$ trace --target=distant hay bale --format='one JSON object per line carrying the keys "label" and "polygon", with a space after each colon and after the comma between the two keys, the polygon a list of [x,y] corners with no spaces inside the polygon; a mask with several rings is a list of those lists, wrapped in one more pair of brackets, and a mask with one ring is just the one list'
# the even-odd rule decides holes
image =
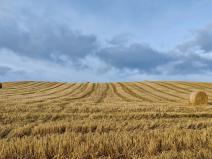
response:
{"label": "distant hay bale", "polygon": [[193,105],[207,105],[208,103],[208,95],[203,91],[194,91],[196,92],[192,92],[190,95],[189,103]]}

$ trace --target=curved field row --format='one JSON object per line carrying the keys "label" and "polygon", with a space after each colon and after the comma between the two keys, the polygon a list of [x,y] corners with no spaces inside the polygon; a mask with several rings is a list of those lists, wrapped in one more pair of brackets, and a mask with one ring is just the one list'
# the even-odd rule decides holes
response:
{"label": "curved field row", "polygon": [[145,82],[140,83],[139,81],[139,84],[146,88],[148,90],[153,94],[161,98],[163,98],[163,100],[170,102],[176,102],[177,100],[172,98],[171,99],[169,95],[168,97],[166,93],[161,91],[156,88],[154,87],[156,86],[152,86],[148,84]]}
{"label": "curved field row", "polygon": [[[23,96],[19,97],[15,95],[14,97],[10,97],[5,99],[6,100],[11,100],[15,102],[13,103],[18,103],[16,102],[23,103],[31,104],[35,105],[36,103],[41,104],[43,103],[44,104],[50,100],[51,100],[52,103],[61,99],[62,98],[66,98],[74,94],[78,93],[83,90],[86,89],[86,85],[88,84],[74,84],[72,88],[71,89],[65,88],[67,89],[60,90],[55,89],[55,91],[57,90],[57,92],[54,93],[50,92],[49,95],[44,96],[44,94],[39,94],[39,93],[33,97],[34,96]],[[71,84],[67,84],[69,88],[69,86]]]}
{"label": "curved field row", "polygon": [[25,87],[11,87],[7,86],[3,87],[4,88],[0,91],[2,91],[4,95],[7,95],[7,97],[11,97],[14,96],[15,93],[16,97],[21,96],[23,96],[33,94],[38,94],[42,92],[47,91],[51,89],[55,89],[63,83],[49,82],[39,82],[41,83],[36,83],[34,86],[33,83],[31,83]]}
{"label": "curved field row", "polygon": [[68,101],[89,102],[97,103],[121,101],[126,102],[151,102],[149,103],[159,102],[163,103],[166,102],[185,103],[188,99],[189,95],[193,90],[202,89],[206,90],[210,98],[212,96],[211,85],[207,88],[207,83],[199,83],[177,82],[154,82],[146,81],[144,82],[114,83],[67,83],[45,82],[25,82],[5,83],[2,85],[6,86],[1,90],[0,96],[0,100],[3,101],[11,100],[11,103],[16,103],[14,102],[33,104],[33,105],[37,103],[42,104],[49,103],[47,104],[55,103],[59,102],[64,100],[67,104]]}
{"label": "curved field row", "polygon": [[188,86],[193,89],[201,89],[199,90],[203,89],[201,90],[206,90],[211,93],[212,93],[212,88],[208,87],[209,86],[204,86],[199,83],[193,83],[181,82],[177,82],[183,85]]}
{"label": "curved field row", "polygon": [[185,100],[185,98],[180,96],[179,93],[180,95],[179,91],[176,95],[176,92],[173,92],[172,89],[168,89],[163,87],[159,85],[156,84],[158,83],[150,82],[146,82],[143,84],[146,84],[148,86],[156,93],[160,96],[162,96],[166,98],[171,101],[176,102],[181,102]]}
{"label": "curved field row", "polygon": [[[94,87],[91,84],[91,86],[87,83],[76,83],[78,84],[74,84],[74,87],[65,91],[44,97],[31,98],[29,99],[25,98],[14,100],[3,100],[7,103],[3,104],[2,103],[2,108],[7,106],[8,101],[10,101],[10,105],[14,108],[14,105],[16,109],[20,110],[20,109],[25,111],[28,110],[35,110],[39,112],[42,112],[42,110],[46,110],[50,109],[54,110],[63,111],[69,104],[73,103],[74,100],[79,101],[79,100],[88,96],[87,94],[90,94],[90,89]],[[9,111],[10,113],[12,112],[7,109],[4,111]],[[28,107],[23,107],[23,105],[25,105]],[[0,100],[0,102],[4,102]]]}
{"label": "curved field row", "polygon": [[186,98],[187,100],[189,96],[192,91],[201,90],[202,90],[206,91],[209,97],[209,101],[212,96],[212,92],[209,90],[210,86],[208,82],[208,84],[204,86],[200,85],[200,83],[194,82],[156,82],[157,85],[163,85],[163,87],[167,87],[169,91],[176,92],[177,95],[181,97],[184,97],[186,101]]}
{"label": "curved field row", "polygon": [[49,84],[43,84],[36,88],[30,89],[27,87],[23,88],[20,92],[16,92],[16,94],[21,96],[28,95],[28,97],[32,95],[35,95],[48,92],[53,90],[54,91],[58,89],[59,88],[65,84],[63,83],[50,83],[52,84],[47,85]]}
{"label": "curved field row", "polygon": [[164,89],[164,87],[161,87],[161,86],[156,83],[158,82],[148,82],[145,84],[149,84],[147,85],[154,87],[155,90],[159,92],[164,94],[171,99],[176,100],[174,101],[178,101],[180,98],[180,100],[184,100],[186,98],[181,97],[178,95],[176,95],[176,92],[173,92],[172,89]]}
{"label": "curved field row", "polygon": [[[7,88],[9,89],[7,90],[14,89],[19,89],[21,91],[23,89],[31,89],[29,90],[41,88],[45,86],[48,86],[54,85],[60,83],[58,82],[23,82],[25,83],[18,82],[14,82],[14,84],[12,86],[7,84],[3,85]],[[45,87],[47,88],[49,87]]]}
{"label": "curved field row", "polygon": [[207,88],[208,89],[212,90],[212,84],[211,83],[207,83],[201,82],[203,83],[197,83]]}
{"label": "curved field row", "polygon": [[211,101],[212,99],[211,100],[212,96],[212,91],[208,89],[210,88],[208,87],[202,87],[198,85],[196,85],[197,83],[192,84],[192,85],[189,83],[180,82],[176,84],[180,85],[181,87],[185,87],[183,88],[190,90],[190,92],[198,90],[202,90],[206,92],[209,98],[209,101]]}
{"label": "curved field row", "polygon": [[100,89],[101,93],[100,92],[99,97],[97,101],[96,102],[96,103],[100,103],[104,102],[104,101],[107,96],[108,92],[110,88],[108,84],[106,83],[107,84],[103,84],[101,85],[105,87],[101,89],[103,90],[101,91]]}
{"label": "curved field row", "polygon": [[[17,96],[11,96],[13,95],[6,96],[9,97],[11,99],[15,98],[17,99],[21,99],[28,98],[33,99],[37,97],[42,97],[46,96],[51,95],[51,92],[56,92],[60,90],[60,88],[65,86],[65,84],[63,83],[55,83],[50,86],[49,87],[45,85],[42,86],[42,88],[38,88],[34,91],[25,89],[29,92],[27,92],[24,94],[20,94],[19,92],[15,92],[15,95]],[[24,88],[23,91],[25,90]]]}
{"label": "curved field row", "polygon": [[167,101],[165,100],[169,101],[169,99],[162,97],[149,90],[149,88],[144,85],[140,84],[142,83],[138,83],[134,82],[132,87],[135,89],[136,89],[141,92],[145,94],[149,97],[150,97],[155,100],[157,101],[155,102]]}
{"label": "curved field row", "polygon": [[103,101],[102,99],[101,102],[112,103],[127,102],[131,101],[131,100],[127,98],[122,94],[119,93],[117,89],[118,89],[117,86],[112,83],[105,83],[105,84],[107,88],[104,88],[107,90],[103,91],[106,93],[102,94],[104,97]]}
{"label": "curved field row", "polygon": [[93,93],[91,94],[93,95],[91,95],[87,98],[80,101],[83,101],[96,102],[100,99],[102,94],[104,91],[104,84],[97,83],[93,83],[95,84],[95,88]]}
{"label": "curved field row", "polygon": [[83,91],[79,93],[78,92],[76,96],[76,94],[69,98],[67,98],[69,102],[69,100],[75,100],[79,99],[77,100],[81,99],[86,98],[90,96],[91,96],[91,95],[95,90],[97,86],[97,84],[95,83],[88,83],[88,87],[85,87],[87,88]]}
{"label": "curved field row", "polygon": [[185,89],[185,88],[180,86],[175,82],[176,83],[170,82],[160,82],[160,84],[165,86],[170,89],[174,89],[181,93],[187,94],[193,92],[191,90]]}
{"label": "curved field row", "polygon": [[164,82],[164,85],[172,85],[173,90],[174,89],[178,88],[176,89],[180,89],[186,93],[188,93],[188,94],[192,92],[192,91],[199,90],[204,90],[208,92],[206,93],[210,96],[212,96],[211,93],[211,91],[207,89],[211,88],[208,86],[210,85],[204,87],[200,86],[197,86],[197,83],[190,84],[190,82],[185,82],[187,83],[183,82],[171,82],[173,83],[168,82]]}
{"label": "curved field row", "polygon": [[132,96],[138,99],[138,100],[150,102],[152,102],[154,101],[150,99],[145,97],[141,94],[141,95],[137,93],[136,93],[134,89],[129,89],[131,88],[127,86],[130,84],[126,85],[125,83],[118,83],[126,93],[130,96]]}
{"label": "curved field row", "polygon": [[187,100],[187,95],[188,95],[187,93],[185,97],[185,93],[182,93],[181,91],[174,89],[171,87],[161,84],[158,82],[151,82],[155,85],[157,85],[155,86],[163,92],[165,92],[169,95],[183,100]]}
{"label": "curved field row", "polygon": [[185,89],[190,90],[190,92],[198,90],[201,90],[206,91],[209,97],[212,97],[212,90],[211,92],[210,87],[206,87],[205,85],[205,87],[201,86],[196,83],[192,84],[183,82],[177,82],[176,85],[178,85],[185,88]]}
{"label": "curved field row", "polygon": [[[65,88],[64,88],[61,90],[59,90],[55,92],[50,92],[50,93],[43,96],[42,95],[36,96],[37,97],[31,99],[31,100],[27,102],[30,103],[34,104],[38,102],[41,104],[41,103],[45,103],[47,100],[49,105],[50,104],[57,101],[75,96],[79,94],[85,90],[86,90],[88,86],[87,83],[80,83],[82,84],[77,84],[69,85]],[[39,101],[41,100],[42,102]],[[49,102],[50,99],[50,103]]]}
{"label": "curved field row", "polygon": [[51,89],[45,89],[41,91],[38,91],[40,92],[36,95],[31,97],[33,98],[40,97],[46,97],[52,95],[57,95],[61,93],[59,92],[65,92],[63,91],[68,90],[72,88],[75,84],[61,84],[58,86],[59,85],[49,88]]}
{"label": "curved field row", "polygon": [[120,88],[118,87],[116,87],[118,86],[113,83],[111,83],[112,91],[113,89],[114,94],[120,98],[121,100],[129,102],[132,102],[133,100],[126,96],[125,96],[123,95],[125,94],[120,92]]}
{"label": "curved field row", "polygon": [[65,101],[69,101],[69,100],[73,103],[75,103],[75,101],[81,103],[85,102],[86,103],[96,103],[101,96],[104,91],[104,84],[96,83],[87,83],[87,85],[86,89],[83,90],[74,95],[74,96],[66,98]]}
{"label": "curved field row", "polygon": [[4,86],[10,88],[17,87],[21,87],[32,86],[38,84],[43,83],[45,82],[39,81],[33,81],[35,82],[31,81],[21,81],[19,82],[7,82],[3,83]]}
{"label": "curved field row", "polygon": [[167,83],[164,84],[163,82],[156,82],[154,83],[161,87],[165,89],[166,90],[171,91],[176,94],[176,93],[180,95],[181,96],[182,95],[183,97],[185,93],[187,96],[188,93],[189,92],[181,89],[176,88],[176,86],[173,90],[173,86],[172,86]]}
{"label": "curved field row", "polygon": [[164,82],[165,85],[171,85],[173,89],[180,89],[181,91],[185,91],[184,92],[189,94],[193,91],[197,89],[198,88],[195,88],[194,84],[192,87],[188,85],[183,84],[179,82],[170,82],[168,83]]}

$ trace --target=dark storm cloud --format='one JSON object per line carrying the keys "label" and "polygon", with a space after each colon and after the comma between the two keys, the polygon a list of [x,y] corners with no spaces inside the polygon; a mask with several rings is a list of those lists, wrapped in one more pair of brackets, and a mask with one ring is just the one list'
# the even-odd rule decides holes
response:
{"label": "dark storm cloud", "polygon": [[6,75],[8,73],[12,71],[12,69],[8,67],[0,66],[0,76]]}
{"label": "dark storm cloud", "polygon": [[203,74],[206,72],[212,72],[212,25],[209,26],[203,29],[199,30],[194,33],[194,38],[191,40],[180,45],[176,47],[174,51],[177,56],[177,58],[180,62],[176,64],[172,73],[173,74],[192,74],[199,73]]}
{"label": "dark storm cloud", "polygon": [[68,60],[69,58],[73,59],[84,58],[87,54],[91,54],[95,50],[97,46],[97,41],[95,35],[90,35],[84,34],[79,31],[73,31],[67,23],[60,22],[65,20],[63,13],[57,14],[53,8],[57,8],[56,5],[58,5],[55,1],[52,6],[52,10],[49,10],[46,8],[48,3],[41,2],[37,2],[31,3],[27,1],[20,1],[20,3],[9,1],[5,1],[1,7],[0,5],[0,48],[6,48],[15,52],[19,53],[19,55],[37,58],[53,60],[51,59],[59,59],[64,56]]}
{"label": "dark storm cloud", "polygon": [[124,68],[133,69],[138,69],[141,73],[154,74],[161,74],[165,73],[169,75],[179,75],[200,74],[204,74],[207,72],[212,72],[212,25],[204,29],[197,31],[193,39],[180,45],[171,51],[165,53],[155,50],[147,45],[139,44],[132,44],[128,46],[119,41],[117,37],[116,40],[111,47],[104,48],[97,54],[100,58],[113,66],[120,69],[126,69]]}
{"label": "dark storm cloud", "polygon": [[170,70],[169,74],[172,75],[180,75],[197,74],[206,73],[208,71],[212,71],[210,61],[202,58],[198,56],[192,56],[188,57],[180,56],[182,57],[178,57],[177,61],[172,70]]}
{"label": "dark storm cloud", "polygon": [[172,61],[173,59],[166,54],[158,52],[159,51],[154,50],[150,47],[142,44],[138,44],[134,43],[126,47],[125,46],[121,46],[119,45],[105,48],[101,50],[100,51],[97,55],[104,61],[105,61],[113,66],[118,68],[121,69],[136,69],[143,73],[152,73],[156,71],[155,68],[158,66],[166,64]]}
{"label": "dark storm cloud", "polygon": [[8,76],[8,75],[12,75],[17,77],[18,76],[22,76],[26,74],[27,73],[23,70],[14,70],[14,68],[12,68],[4,66],[0,66],[0,80],[1,80]]}
{"label": "dark storm cloud", "polygon": [[191,40],[180,45],[176,48],[179,52],[192,53],[196,52],[194,51],[199,51],[199,55],[201,53],[210,53],[212,50],[212,25],[210,25],[204,29],[198,30],[194,33],[194,38]]}
{"label": "dark storm cloud", "polygon": [[97,46],[96,41],[96,37],[92,35],[84,35],[78,32],[74,32],[68,28],[59,26],[48,26],[47,24],[44,26],[40,25],[33,28],[29,26],[25,26],[30,30],[24,30],[18,26],[18,24],[13,22],[5,24],[3,21],[0,21],[0,48],[6,48],[17,52],[21,55],[33,57],[38,58],[50,58],[55,55],[58,56],[65,55],[71,58],[82,58],[91,53],[95,50]]}
{"label": "dark storm cloud", "polygon": [[135,43],[128,46],[128,34],[119,35],[108,41],[109,45],[102,48],[100,46],[96,36],[92,35],[85,35],[78,31],[74,31],[67,25],[62,25],[51,17],[48,13],[44,15],[45,11],[39,10],[37,11],[33,9],[31,12],[30,8],[26,8],[15,11],[14,12],[11,17],[7,11],[5,16],[0,18],[0,48],[5,48],[14,52],[20,56],[23,56],[45,60],[64,62],[70,61],[75,62],[86,57],[91,55],[100,58],[104,62],[111,66],[121,70],[124,69],[136,69],[143,73],[156,73],[156,67],[163,65],[169,62],[173,59],[167,55],[153,49],[147,45],[139,44]]}
{"label": "dark storm cloud", "polygon": [[199,31],[196,38],[194,42],[195,45],[200,46],[200,48],[206,52],[208,52],[212,51],[212,25],[208,26],[207,28],[200,30]]}
{"label": "dark storm cloud", "polygon": [[72,30],[66,26],[62,26],[52,23],[51,21],[47,23],[41,20],[38,24],[39,18],[35,17],[35,22],[29,23],[9,19],[5,22],[1,21],[0,26],[0,48],[5,48],[14,51],[17,55],[48,60],[52,60],[57,61],[62,60],[66,62],[70,60],[74,62],[87,56],[91,55],[100,58],[105,63],[120,70],[129,69],[137,69],[140,73],[153,74],[164,74],[163,69],[158,69],[173,63],[175,63],[170,71],[164,71],[168,74],[184,74],[203,73],[206,71],[212,71],[211,62],[209,59],[204,59],[198,54],[190,54],[189,56],[183,55],[197,46],[200,46],[205,52],[211,50],[211,30],[209,29],[199,32],[195,39],[176,48],[181,51],[181,55],[176,56],[174,52],[164,53],[154,49],[145,44],[134,43],[128,44],[127,36],[123,35],[118,36],[108,41],[109,45],[100,49],[100,47],[96,36],[92,35],[84,35],[80,32],[77,32]]}

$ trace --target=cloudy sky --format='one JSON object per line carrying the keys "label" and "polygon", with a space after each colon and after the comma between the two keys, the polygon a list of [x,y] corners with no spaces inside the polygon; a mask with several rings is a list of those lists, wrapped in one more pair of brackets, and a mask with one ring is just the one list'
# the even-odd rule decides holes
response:
{"label": "cloudy sky", "polygon": [[0,0],[0,81],[7,81],[31,80],[75,82],[92,81],[100,82],[107,81],[131,81],[154,80],[180,80],[203,81],[212,81],[212,16],[211,12],[212,4],[211,0],[123,0],[91,0],[87,1],[83,0]]}

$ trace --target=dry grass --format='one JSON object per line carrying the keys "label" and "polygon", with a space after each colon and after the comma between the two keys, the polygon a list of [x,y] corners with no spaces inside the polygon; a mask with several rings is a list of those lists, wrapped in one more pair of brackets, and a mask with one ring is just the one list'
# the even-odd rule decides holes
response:
{"label": "dry grass", "polygon": [[[212,106],[210,105],[212,98],[212,83],[206,83],[166,82],[147,82],[127,83],[77,83],[24,82],[3,83],[3,87],[0,91],[0,159],[22,158],[45,159],[55,158],[60,159],[72,158],[78,159],[102,158],[113,159],[162,158],[184,158],[188,159],[193,158],[212,158]],[[203,90],[207,92],[209,101],[208,106],[192,107],[188,103],[190,93],[198,90]]]}

